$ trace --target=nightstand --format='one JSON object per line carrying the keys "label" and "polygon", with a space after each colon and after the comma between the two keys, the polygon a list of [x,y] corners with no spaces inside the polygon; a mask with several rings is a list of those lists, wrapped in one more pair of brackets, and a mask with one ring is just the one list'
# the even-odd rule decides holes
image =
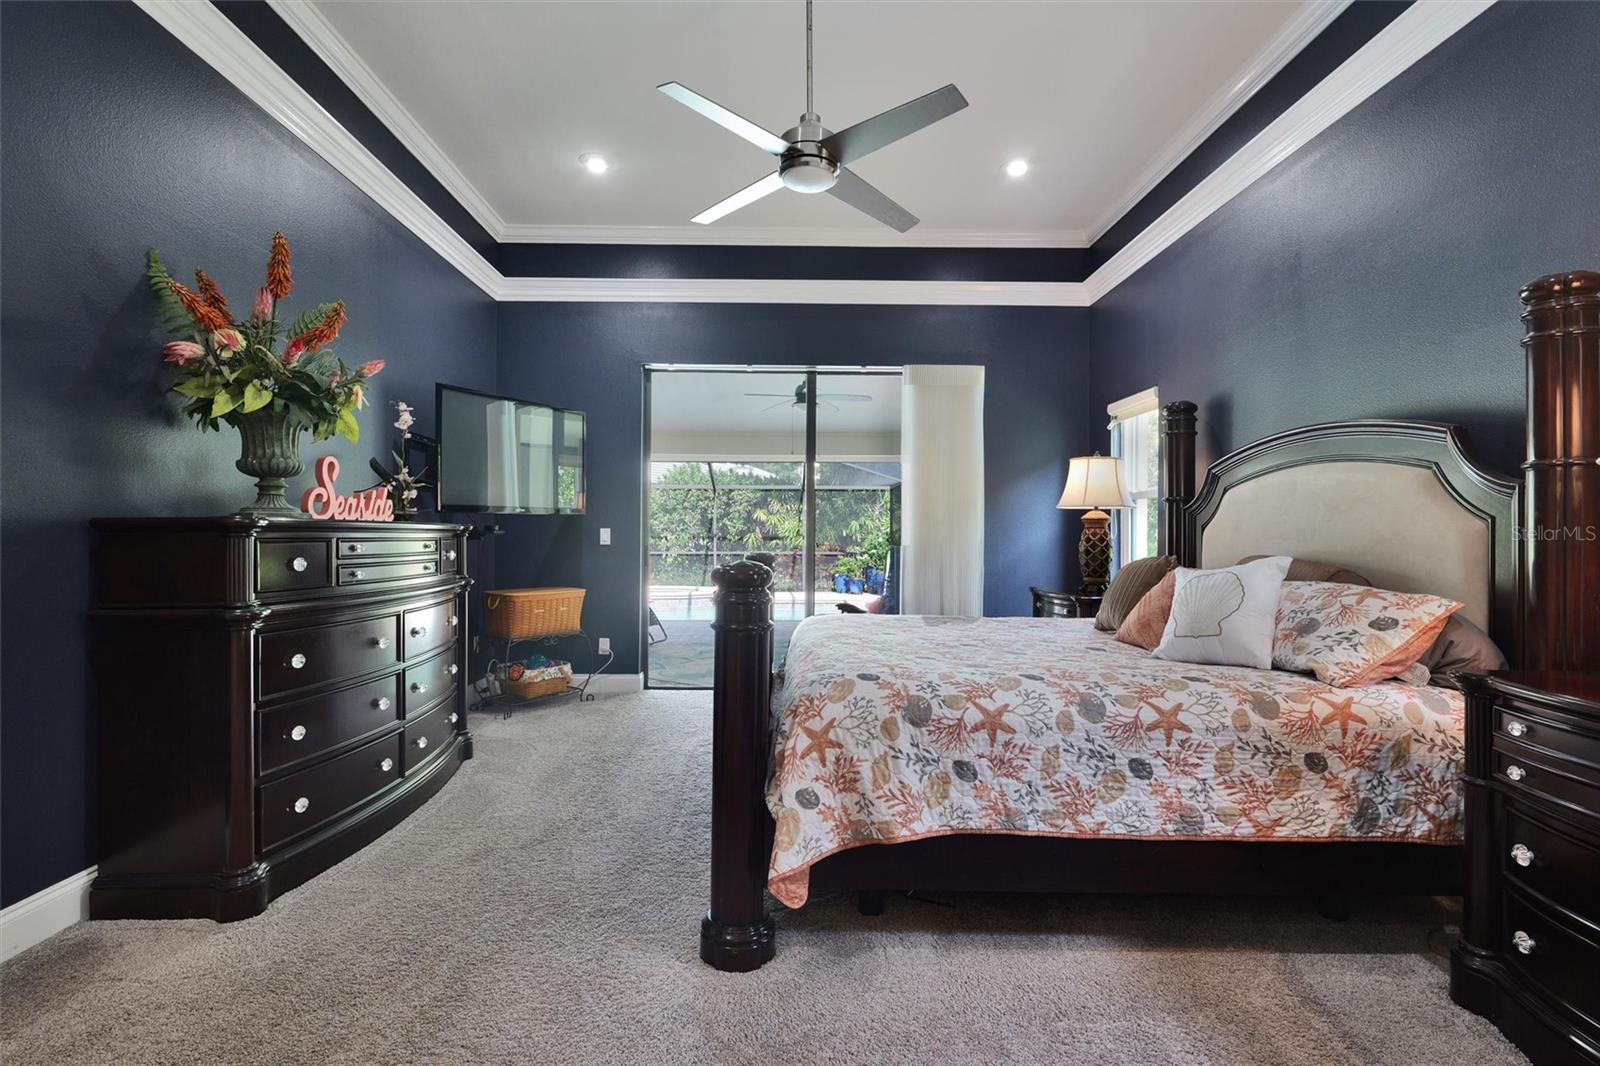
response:
{"label": "nightstand", "polygon": [[1466,696],[1465,828],[1468,875],[1461,941],[1452,953],[1451,996],[1457,1003],[1490,1019],[1536,1064],[1600,1064],[1600,861],[1600,674],[1513,672],[1458,676]]}
{"label": "nightstand", "polygon": [[1057,592],[1031,587],[1034,617],[1092,618],[1098,613],[1104,591]]}

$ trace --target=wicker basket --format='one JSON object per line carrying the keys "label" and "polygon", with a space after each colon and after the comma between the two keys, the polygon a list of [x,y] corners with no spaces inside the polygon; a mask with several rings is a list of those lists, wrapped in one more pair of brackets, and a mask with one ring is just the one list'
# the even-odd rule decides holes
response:
{"label": "wicker basket", "polygon": [[531,680],[527,677],[516,680],[504,679],[501,683],[503,692],[519,699],[531,699],[564,692],[571,683],[571,673],[564,673],[542,680]]}
{"label": "wicker basket", "polygon": [[491,636],[515,640],[577,633],[581,628],[581,613],[586,590],[582,588],[553,587],[488,591],[485,595],[488,617],[487,628]]}

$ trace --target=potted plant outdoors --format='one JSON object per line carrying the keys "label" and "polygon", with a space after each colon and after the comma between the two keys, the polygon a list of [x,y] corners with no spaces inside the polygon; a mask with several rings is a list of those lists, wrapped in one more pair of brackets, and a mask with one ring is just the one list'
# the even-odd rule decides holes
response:
{"label": "potted plant outdoors", "polygon": [[266,517],[292,517],[301,514],[285,499],[285,480],[303,472],[299,439],[308,428],[318,442],[338,433],[355,443],[360,436],[356,412],[368,403],[363,384],[385,366],[378,358],[351,369],[328,349],[347,320],[342,301],[321,304],[285,323],[279,316],[279,305],[292,290],[289,244],[281,231],[273,235],[265,285],[257,290],[248,317],[236,320],[216,282],[200,268],[195,271],[196,287],[193,291],[171,277],[156,248],[149,251],[146,276],[167,330],[185,337],[164,344],[164,361],[179,368],[181,378],[172,390],[188,398],[182,409],[203,430],[217,430],[223,421],[239,430],[242,451],[235,467],[256,479],[257,499],[238,513]]}
{"label": "potted plant outdoors", "polygon": [[[832,569],[835,579],[836,591],[852,594],[860,594],[865,586],[862,577],[864,562],[859,558],[847,556],[834,561]],[[845,587],[841,589],[838,584],[841,576],[844,580]]]}

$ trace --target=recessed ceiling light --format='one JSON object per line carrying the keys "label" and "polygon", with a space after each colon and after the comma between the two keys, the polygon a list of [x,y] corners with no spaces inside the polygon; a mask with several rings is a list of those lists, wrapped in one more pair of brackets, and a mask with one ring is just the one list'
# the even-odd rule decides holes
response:
{"label": "recessed ceiling light", "polygon": [[1018,178],[1023,176],[1029,171],[1029,164],[1027,160],[1018,158],[1011,160],[1005,165],[1004,170],[1007,175],[1014,178]]}
{"label": "recessed ceiling light", "polygon": [[579,162],[590,172],[594,174],[603,174],[609,169],[610,163],[605,157],[597,153],[585,153],[579,156]]}

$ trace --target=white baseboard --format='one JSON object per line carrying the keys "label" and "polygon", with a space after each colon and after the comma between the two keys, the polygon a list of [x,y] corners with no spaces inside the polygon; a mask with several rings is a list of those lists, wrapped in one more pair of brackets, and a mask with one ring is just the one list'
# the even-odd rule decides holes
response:
{"label": "white baseboard", "polygon": [[89,887],[97,872],[97,867],[91,867],[0,910],[0,961],[6,960],[87,918],[88,912]]}
{"label": "white baseboard", "polygon": [[587,691],[596,695],[623,694],[643,691],[644,674],[598,674],[594,676]]}

